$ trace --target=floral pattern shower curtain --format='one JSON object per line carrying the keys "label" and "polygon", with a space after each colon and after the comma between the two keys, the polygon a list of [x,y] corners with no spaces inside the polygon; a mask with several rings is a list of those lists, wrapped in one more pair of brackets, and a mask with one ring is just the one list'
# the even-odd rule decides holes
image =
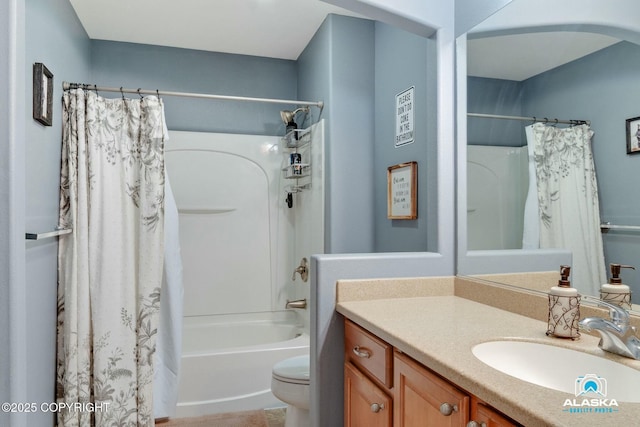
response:
{"label": "floral pattern shower curtain", "polygon": [[533,152],[537,185],[539,240],[540,248],[563,248],[572,250],[573,260],[571,274],[574,286],[578,286],[583,294],[597,295],[599,286],[606,281],[603,246],[600,225],[599,201],[594,163],[591,148],[591,139],[594,133],[587,124],[562,129],[537,122],[527,130],[528,144],[533,144]]}
{"label": "floral pattern shower curtain", "polygon": [[154,96],[137,99],[104,99],[94,92],[76,89],[63,93],[63,137],[60,215],[60,226],[73,228],[72,234],[59,241],[57,401],[76,406],[79,410],[63,410],[58,413],[58,426],[152,426],[154,422],[152,411],[153,363],[163,267],[164,223],[164,115],[162,101]]}

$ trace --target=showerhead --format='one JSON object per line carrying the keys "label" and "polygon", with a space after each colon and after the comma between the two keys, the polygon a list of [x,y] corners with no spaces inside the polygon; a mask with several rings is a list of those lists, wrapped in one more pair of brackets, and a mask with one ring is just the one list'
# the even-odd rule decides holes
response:
{"label": "showerhead", "polygon": [[306,106],[305,107],[301,107],[294,110],[293,111],[285,110],[280,111],[280,114],[282,119],[285,124],[285,125],[294,122],[295,115],[299,112],[303,111],[308,113],[309,112],[309,108],[310,107]]}

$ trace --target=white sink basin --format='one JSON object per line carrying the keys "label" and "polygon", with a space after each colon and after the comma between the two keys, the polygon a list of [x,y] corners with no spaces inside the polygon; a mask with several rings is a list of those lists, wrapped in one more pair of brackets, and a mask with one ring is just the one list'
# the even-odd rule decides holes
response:
{"label": "white sink basin", "polygon": [[614,399],[618,402],[640,402],[640,371],[604,358],[566,348],[531,342],[511,341],[492,341],[473,346],[473,355],[486,364],[499,371],[524,381],[554,390],[570,393],[579,400],[584,399],[601,398]]}

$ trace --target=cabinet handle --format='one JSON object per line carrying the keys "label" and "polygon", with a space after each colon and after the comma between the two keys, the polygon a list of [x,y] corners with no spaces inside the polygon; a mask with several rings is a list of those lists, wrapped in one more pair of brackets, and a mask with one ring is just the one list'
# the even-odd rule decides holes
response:
{"label": "cabinet handle", "polygon": [[471,420],[473,421],[469,421],[466,427],[487,427],[487,424],[484,422],[478,422]]}
{"label": "cabinet handle", "polygon": [[377,413],[384,409],[385,409],[384,404],[373,403],[371,406],[371,411],[375,413]]}
{"label": "cabinet handle", "polygon": [[361,348],[360,346],[356,345],[353,349],[353,353],[357,356],[361,358],[368,358],[372,355],[371,354],[369,350],[365,348]]}
{"label": "cabinet handle", "polygon": [[440,411],[442,415],[446,416],[450,416],[454,412],[458,412],[458,406],[454,404],[455,405],[452,405],[448,403],[443,403],[440,407]]}

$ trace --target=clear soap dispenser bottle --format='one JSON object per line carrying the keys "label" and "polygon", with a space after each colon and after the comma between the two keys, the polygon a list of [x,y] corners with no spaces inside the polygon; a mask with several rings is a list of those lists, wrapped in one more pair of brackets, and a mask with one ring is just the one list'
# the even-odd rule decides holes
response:
{"label": "clear soap dispenser bottle", "polygon": [[602,284],[600,291],[600,299],[606,302],[617,305],[628,310],[631,310],[631,294],[630,287],[627,285],[622,283],[620,276],[620,272],[622,268],[627,268],[636,269],[632,266],[611,263],[610,268],[611,276],[608,284]]}
{"label": "clear soap dispenser bottle", "polygon": [[560,268],[560,279],[557,286],[552,287],[548,295],[549,299],[548,328],[546,334],[558,337],[575,339],[580,336],[578,323],[580,319],[580,296],[575,288],[571,288],[569,278],[571,266],[562,265]]}

